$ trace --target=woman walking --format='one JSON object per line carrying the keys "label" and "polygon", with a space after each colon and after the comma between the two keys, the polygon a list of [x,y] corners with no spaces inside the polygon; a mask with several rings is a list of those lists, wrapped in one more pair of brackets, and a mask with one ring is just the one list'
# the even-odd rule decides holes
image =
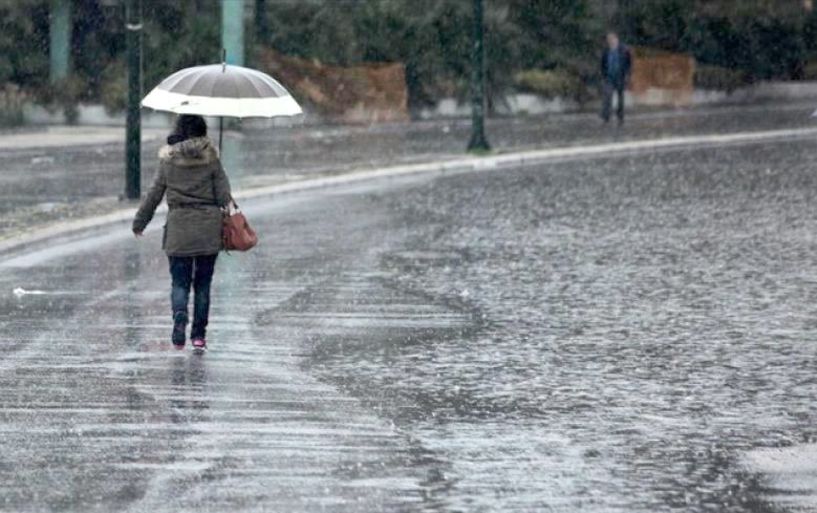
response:
{"label": "woman walking", "polygon": [[210,288],[217,256],[222,247],[222,208],[226,208],[231,201],[230,184],[220,162],[217,150],[207,135],[207,127],[203,117],[195,115],[180,115],[177,120],[175,128],[159,152],[159,168],[153,184],[137,212],[131,229],[138,238],[151,220],[164,195],[167,195],[168,212],[163,239],[163,248],[168,256],[172,285],[171,298],[173,325],[171,340],[176,349],[184,349],[188,320],[188,301],[191,285],[194,293],[193,321],[190,335],[192,347],[197,350],[205,350],[210,301]]}

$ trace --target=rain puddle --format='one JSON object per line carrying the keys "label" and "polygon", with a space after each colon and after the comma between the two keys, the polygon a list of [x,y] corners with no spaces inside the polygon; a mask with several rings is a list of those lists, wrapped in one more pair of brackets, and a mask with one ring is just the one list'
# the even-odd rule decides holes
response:
{"label": "rain puddle", "polygon": [[745,454],[744,462],[749,472],[761,474],[763,490],[762,496],[771,503],[786,510],[807,513],[817,512],[817,443],[777,448],[762,448],[749,451]]}
{"label": "rain puddle", "polygon": [[[411,226],[400,243],[380,247],[380,269],[389,276],[377,282],[340,274],[298,306],[299,319],[283,311],[275,322],[292,321],[304,330],[322,311],[328,314],[320,332],[310,335],[314,348],[312,370],[387,417],[443,463],[434,470],[446,482],[430,496],[450,511],[758,512],[770,510],[764,476],[775,473],[764,464],[743,465],[743,454],[754,447],[794,445],[813,432],[814,414],[813,292],[803,278],[814,273],[810,235],[817,227],[806,192],[817,188],[803,143],[792,143],[797,160],[787,161],[787,174],[769,173],[764,157],[778,145],[680,151],[658,155],[558,164],[539,169],[445,178],[395,194],[387,208],[395,216],[392,226]],[[355,319],[369,311],[373,319],[349,324],[336,316],[338,310]],[[438,323],[429,322],[428,309],[446,312]],[[780,490],[801,489],[783,483]]]}

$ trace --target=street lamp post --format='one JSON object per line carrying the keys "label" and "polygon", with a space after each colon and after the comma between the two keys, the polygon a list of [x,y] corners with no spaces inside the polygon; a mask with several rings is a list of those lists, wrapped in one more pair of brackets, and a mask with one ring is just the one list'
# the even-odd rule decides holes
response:
{"label": "street lamp post", "polygon": [[127,106],[126,133],[126,168],[125,195],[127,199],[138,199],[141,195],[141,119],[140,111],[141,89],[141,79],[142,13],[142,0],[127,0],[126,7],[126,42],[128,77]]}
{"label": "street lamp post", "polygon": [[485,71],[484,48],[484,27],[483,0],[473,0],[473,30],[471,84],[472,114],[472,133],[468,147],[468,151],[486,151],[490,149],[484,130],[485,106]]}

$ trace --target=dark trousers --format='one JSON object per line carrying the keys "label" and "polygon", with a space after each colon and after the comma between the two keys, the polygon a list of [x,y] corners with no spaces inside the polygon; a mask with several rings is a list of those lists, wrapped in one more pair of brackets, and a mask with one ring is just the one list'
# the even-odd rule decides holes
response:
{"label": "dark trousers", "polygon": [[210,290],[217,254],[212,255],[189,257],[179,257],[169,256],[169,264],[172,280],[171,301],[174,323],[179,324],[186,324],[188,320],[188,302],[191,286],[194,291],[193,323],[190,338],[204,338],[208,322],[210,302]]}
{"label": "dark trousers", "polygon": [[618,100],[616,113],[619,121],[623,121],[624,117],[624,96],[625,88],[624,84],[617,84],[608,80],[604,80],[602,90],[603,96],[602,117],[605,122],[610,120],[612,108],[613,96],[617,94]]}

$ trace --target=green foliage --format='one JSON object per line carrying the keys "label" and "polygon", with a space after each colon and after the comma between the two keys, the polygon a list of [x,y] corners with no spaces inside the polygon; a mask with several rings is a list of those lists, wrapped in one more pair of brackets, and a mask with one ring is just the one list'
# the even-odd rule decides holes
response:
{"label": "green foliage", "polygon": [[746,43],[749,49],[746,60],[740,64],[741,69],[750,70],[753,77],[767,79],[796,79],[801,77],[806,54],[800,26],[795,23],[777,19],[761,19],[744,20],[744,34],[746,34]]}
{"label": "green foliage", "polygon": [[788,79],[801,77],[806,55],[806,48],[802,34],[802,28],[793,22],[779,19],[763,18],[700,18],[693,21],[685,36],[680,42],[681,49],[691,52],[699,62],[731,69],[744,71],[751,79]]}
{"label": "green foliage", "polygon": [[124,60],[118,59],[107,64],[102,72],[101,76],[100,99],[106,110],[110,113],[123,112],[127,107],[127,93],[128,89],[127,78],[127,71]]}
{"label": "green foliage", "polygon": [[514,77],[514,83],[520,90],[537,94],[547,98],[566,97],[581,100],[586,96],[587,87],[580,77],[573,73],[562,69],[550,70],[542,70],[532,69],[516,73]]}
{"label": "green foliage", "polygon": [[48,84],[43,86],[37,90],[37,98],[40,103],[52,109],[62,109],[68,124],[74,124],[78,118],[78,104],[86,95],[86,91],[87,79],[76,74],[73,74],[65,78],[52,84]]}
{"label": "green foliage", "polygon": [[813,54],[817,53],[817,10],[813,10],[806,18],[803,23],[803,40],[806,52]]}
{"label": "green foliage", "polygon": [[145,4],[143,13],[144,27],[143,41],[144,83],[146,90],[152,88],[169,74],[182,68],[198,65],[221,62],[220,25],[220,13],[219,2],[195,0],[144,0]]}
{"label": "green foliage", "polygon": [[[817,58],[817,14],[797,17],[795,7],[784,11],[770,6],[778,3],[750,0],[696,2],[680,0],[485,0],[487,81],[489,100],[512,88],[538,91],[542,94],[581,97],[598,78],[598,60],[604,33],[610,23],[620,31],[627,44],[693,54],[702,65],[696,82],[727,89],[745,81],[769,78],[798,78],[815,73],[803,63]],[[256,0],[264,9],[269,30],[257,31],[247,26],[248,61],[251,66],[253,45],[268,45],[283,53],[340,65],[385,61],[405,63],[411,106],[429,104],[444,96],[466,97],[469,83],[472,21],[471,0]],[[72,80],[65,92],[48,85],[48,46],[49,0],[0,0],[0,15],[4,21],[0,37],[0,84],[14,83],[60,105],[80,101],[102,101],[111,111],[123,108],[125,90],[124,52],[125,46],[123,3],[99,0],[72,0]],[[215,0],[143,0],[144,38],[144,86],[147,91],[174,70],[220,60],[220,2]]]}
{"label": "green foliage", "polygon": [[470,42],[470,3],[462,0],[361,0],[336,2],[326,1],[268,3],[268,17],[270,24],[270,39],[258,43],[267,44],[284,53],[338,65],[381,61],[402,62],[406,65],[407,83],[412,101],[416,104],[430,101],[438,95],[461,92],[467,84]]}
{"label": "green foliage", "polygon": [[679,51],[678,42],[683,39],[694,13],[694,2],[687,0],[663,0],[635,1],[620,1],[622,7],[614,16],[615,21],[614,25],[619,28],[622,37],[629,42],[642,46],[653,47],[671,51]]}
{"label": "green foliage", "polygon": [[576,68],[584,68],[588,59],[594,62],[605,27],[603,21],[590,10],[590,3],[583,0],[505,0],[510,14],[508,21],[517,28],[518,39],[514,44],[521,69],[540,68],[549,69],[557,67]]}
{"label": "green foliage", "polygon": [[[341,65],[375,61],[397,61],[405,63],[410,97],[414,105],[430,103],[442,95],[463,97],[467,94],[470,63],[472,15],[470,0],[379,0],[325,1],[267,3],[271,37],[268,41],[259,41],[285,53]],[[596,44],[603,25],[593,16],[585,0],[489,0],[485,2],[487,79],[489,93],[498,93],[513,85],[513,73],[520,69],[561,66],[573,69],[577,74],[590,76],[594,71]]]}
{"label": "green foliage", "polygon": [[5,84],[0,90],[0,127],[16,126],[22,124],[23,120],[23,107],[26,96],[15,84]]}
{"label": "green foliage", "polygon": [[687,32],[679,43],[682,49],[691,51],[699,61],[705,64],[715,65],[727,68],[737,68],[741,59],[741,54],[744,50],[740,36],[729,19],[725,18],[700,18],[692,21]]}
{"label": "green foliage", "polygon": [[0,17],[3,21],[0,33],[0,84],[11,82],[19,85],[36,86],[46,82],[49,68],[48,53],[48,7],[42,2],[22,0],[15,2],[0,2]]}
{"label": "green foliage", "polygon": [[[220,61],[220,10],[217,2],[196,0],[143,0],[143,84],[148,91],[169,74],[181,68]],[[126,105],[127,83],[127,71],[124,63],[125,47],[125,14],[121,4],[103,4],[95,0],[83,0],[74,3],[74,38],[72,59],[75,74],[84,80],[85,88],[77,99],[101,101],[109,112],[122,111]]]}
{"label": "green foliage", "polygon": [[745,72],[738,70],[716,66],[702,65],[697,65],[694,78],[695,86],[704,89],[725,91],[730,93],[738,88],[746,85],[750,82],[749,78]]}
{"label": "green foliage", "polygon": [[817,39],[809,44],[809,30],[817,36],[817,19],[813,13],[805,25],[793,9],[769,8],[769,3],[747,0],[733,1],[729,7],[702,9],[696,7],[697,2],[682,0],[629,0],[621,3],[625,6],[616,15],[617,24],[626,40],[637,45],[692,54],[700,63],[735,70],[741,70],[751,79],[788,79],[801,77],[808,44],[817,47]]}
{"label": "green foliage", "polygon": [[71,60],[74,74],[84,81],[85,88],[78,94],[81,101],[94,101],[99,98],[102,85],[103,71],[108,64],[124,53],[124,13],[120,6],[106,4],[93,0],[73,0],[72,5],[72,19],[73,27]]}
{"label": "green foliage", "polygon": [[817,80],[817,61],[811,60],[806,62],[804,66],[803,73],[803,79],[812,81]]}

